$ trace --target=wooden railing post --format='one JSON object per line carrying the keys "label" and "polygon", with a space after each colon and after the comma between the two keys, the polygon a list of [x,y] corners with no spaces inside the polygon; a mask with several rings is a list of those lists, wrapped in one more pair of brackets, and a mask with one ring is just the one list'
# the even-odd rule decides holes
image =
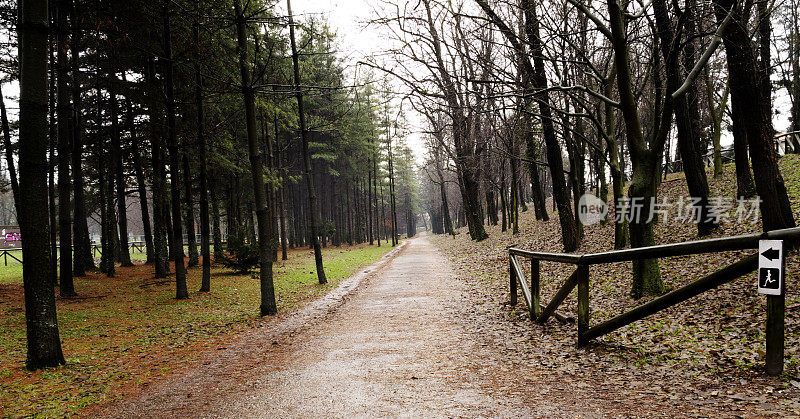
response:
{"label": "wooden railing post", "polygon": [[516,305],[518,301],[517,288],[517,282],[516,273],[515,269],[514,264],[515,255],[509,253],[509,265],[510,287],[510,305]]}
{"label": "wooden railing post", "polygon": [[581,347],[585,346],[589,342],[586,338],[586,333],[589,328],[589,317],[590,313],[589,306],[589,265],[582,264],[577,267],[577,279],[578,317],[577,321],[578,329],[578,346]]}
{"label": "wooden railing post", "polygon": [[766,332],[766,371],[769,376],[778,376],[782,375],[784,366],[784,327],[785,305],[785,297],[783,293],[782,295],[768,295],[766,309],[767,313]]}
{"label": "wooden railing post", "polygon": [[530,288],[531,300],[530,317],[531,321],[535,321],[541,313],[540,298],[540,263],[538,259],[531,259],[531,286]]}

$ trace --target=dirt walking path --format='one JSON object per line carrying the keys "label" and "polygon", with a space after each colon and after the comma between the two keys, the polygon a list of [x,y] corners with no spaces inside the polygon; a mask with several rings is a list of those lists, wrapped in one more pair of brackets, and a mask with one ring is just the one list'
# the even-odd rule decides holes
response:
{"label": "dirt walking path", "polygon": [[[425,237],[410,240],[372,266],[343,281],[335,290],[301,311],[265,320],[261,327],[241,335],[174,378],[156,385],[115,405],[90,413],[113,417],[546,417],[672,417],[686,415],[736,417],[758,404],[743,409],[725,399],[692,396],[679,391],[665,393],[664,384],[644,372],[602,372],[608,365],[595,365],[597,356],[584,350],[573,353],[575,374],[553,369],[547,360],[520,356],[518,343],[545,342],[549,339],[526,324],[509,328],[509,319],[476,309],[476,293],[459,281],[450,263]],[[632,377],[639,381],[638,387],[622,384]]]}
{"label": "dirt walking path", "polygon": [[458,307],[462,302],[462,292],[449,262],[424,236],[406,242],[396,253],[345,281],[335,290],[309,308],[270,323],[241,337],[173,379],[155,385],[121,402],[91,413],[112,417],[176,417],[193,416],[216,417],[247,417],[442,416],[554,416],[556,409],[527,405],[508,388],[497,384],[497,372],[507,368],[484,356],[487,349],[467,336],[469,327]]}
{"label": "dirt walking path", "polygon": [[481,362],[477,358],[477,344],[464,337],[464,329],[455,306],[460,300],[460,289],[447,260],[424,238],[408,241],[407,248],[350,300],[325,321],[308,330],[291,350],[270,361],[280,366],[259,378],[250,390],[239,394],[214,414],[233,417],[257,415],[266,417],[395,416],[427,417],[434,416],[529,416],[533,410],[513,397],[498,398],[488,390],[488,383],[476,377],[475,369]]}

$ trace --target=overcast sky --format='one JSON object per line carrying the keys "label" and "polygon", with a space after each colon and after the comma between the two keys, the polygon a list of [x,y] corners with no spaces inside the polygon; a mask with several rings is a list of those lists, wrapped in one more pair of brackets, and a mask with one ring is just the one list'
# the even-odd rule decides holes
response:
{"label": "overcast sky", "polygon": [[[339,57],[343,59],[348,66],[348,72],[352,77],[357,63],[373,56],[379,55],[391,47],[390,43],[378,27],[367,24],[370,20],[375,18],[382,4],[380,0],[312,0],[308,1],[292,0],[292,6],[293,12],[296,16],[312,14],[326,16],[329,24],[338,34]],[[406,105],[404,107],[409,131],[405,138],[415,156],[418,163],[423,164],[425,149],[420,132],[425,128],[421,126],[421,118]],[[277,7],[280,12],[286,13],[286,0],[278,0]],[[367,70],[362,66],[358,71],[362,72]],[[376,78],[383,75],[375,72]]]}

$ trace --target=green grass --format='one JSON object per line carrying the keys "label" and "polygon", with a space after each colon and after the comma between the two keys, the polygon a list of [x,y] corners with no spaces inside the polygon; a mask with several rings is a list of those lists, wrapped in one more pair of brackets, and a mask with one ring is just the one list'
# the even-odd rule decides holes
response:
{"label": "green grass", "polygon": [[[10,256],[0,256],[0,284],[5,284],[22,283],[22,263],[15,260]],[[146,252],[135,249],[129,249],[129,253],[132,261],[142,263],[146,260]],[[23,261],[22,253],[21,251],[8,252],[18,259]],[[100,257],[100,253],[96,253],[96,257]],[[185,245],[184,249],[189,250]]]}
{"label": "green grass", "polygon": [[[25,352],[25,327],[20,280],[5,283],[0,301],[0,416],[18,416],[39,415],[48,417],[70,415],[90,406],[120,397],[125,388],[153,380],[191,362],[220,345],[232,334],[254,326],[263,320],[257,316],[260,300],[259,281],[247,275],[235,275],[216,267],[212,270],[212,293],[198,293],[201,272],[199,268],[190,268],[187,277],[191,299],[178,301],[174,299],[174,277],[162,281],[153,279],[151,266],[140,265],[130,268],[118,268],[116,279],[93,273],[84,278],[76,278],[76,288],[80,298],[73,300],[58,300],[58,318],[67,366],[32,373],[24,370]],[[373,262],[390,250],[391,246],[369,247],[364,245],[346,249],[329,248],[323,251],[329,285],[318,285],[312,252],[305,250],[292,251],[288,261],[274,264],[275,286],[279,311],[284,312],[297,307],[332,288],[361,267]],[[7,267],[0,271],[16,269],[21,273],[20,267]]]}

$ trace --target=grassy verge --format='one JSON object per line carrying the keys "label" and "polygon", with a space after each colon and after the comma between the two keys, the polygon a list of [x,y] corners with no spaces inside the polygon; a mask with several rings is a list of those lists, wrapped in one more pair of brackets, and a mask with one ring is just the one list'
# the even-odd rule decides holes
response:
{"label": "grassy verge", "polygon": [[[25,331],[21,268],[15,279],[10,272],[0,287],[0,416],[62,416],[74,413],[85,407],[119,398],[126,387],[139,385],[165,375],[215,349],[230,335],[258,324],[259,282],[247,276],[232,275],[222,269],[213,268],[212,293],[198,293],[201,272],[199,268],[190,268],[187,278],[191,295],[190,300],[174,300],[174,277],[163,281],[153,280],[151,266],[140,265],[130,268],[119,268],[117,277],[109,278],[95,273],[75,280],[79,298],[57,301],[62,342],[67,366],[32,373],[25,370]],[[275,282],[279,311],[283,312],[300,305],[336,286],[340,280],[354,273],[359,267],[372,263],[390,250],[390,246],[377,247],[362,246],[324,249],[326,271],[330,282],[323,287],[317,284],[312,251],[300,250],[291,252],[288,261],[275,263]]]}

